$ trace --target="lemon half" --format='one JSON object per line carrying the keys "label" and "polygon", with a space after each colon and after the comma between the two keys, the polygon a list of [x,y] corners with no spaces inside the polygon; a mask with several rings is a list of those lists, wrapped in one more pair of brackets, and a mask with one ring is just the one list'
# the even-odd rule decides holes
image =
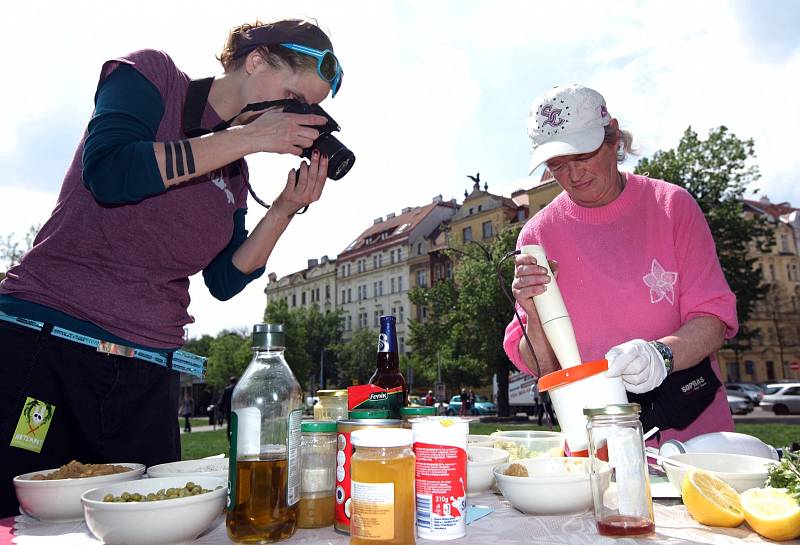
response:
{"label": "lemon half", "polygon": [[729,485],[720,479],[706,472],[697,470],[690,470],[685,474],[681,489],[683,501],[690,515],[701,524],[720,527],[737,527],[745,520],[740,501],[739,494]]}
{"label": "lemon half", "polygon": [[800,537],[800,505],[782,489],[767,488],[763,489],[754,488],[741,493],[741,505],[747,523],[760,535],[769,539],[777,541],[789,540]]}

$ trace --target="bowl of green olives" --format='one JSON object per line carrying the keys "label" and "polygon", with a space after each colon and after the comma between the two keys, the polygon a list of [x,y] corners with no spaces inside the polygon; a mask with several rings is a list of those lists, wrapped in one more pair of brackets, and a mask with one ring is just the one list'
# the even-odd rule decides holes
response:
{"label": "bowl of green olives", "polygon": [[81,496],[86,524],[95,536],[108,545],[172,545],[190,543],[211,526],[223,522],[221,515],[226,504],[227,482],[217,477],[192,476],[145,479],[105,486],[88,491]]}

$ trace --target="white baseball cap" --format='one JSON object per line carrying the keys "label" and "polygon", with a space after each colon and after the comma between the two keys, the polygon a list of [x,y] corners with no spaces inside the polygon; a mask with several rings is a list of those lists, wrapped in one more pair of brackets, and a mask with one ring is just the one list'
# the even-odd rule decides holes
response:
{"label": "white baseball cap", "polygon": [[605,98],[596,91],[578,84],[564,86],[557,86],[538,96],[532,104],[528,120],[528,134],[531,141],[532,156],[529,168],[529,174],[546,161],[554,157],[592,152],[599,148],[604,138],[604,127],[610,123],[611,117],[606,108]]}

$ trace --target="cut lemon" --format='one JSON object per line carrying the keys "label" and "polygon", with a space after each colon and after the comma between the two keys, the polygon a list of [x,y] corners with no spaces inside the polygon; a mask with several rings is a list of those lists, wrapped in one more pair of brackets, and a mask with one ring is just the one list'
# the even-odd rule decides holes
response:
{"label": "cut lemon", "polygon": [[769,539],[777,541],[789,540],[800,537],[800,505],[782,489],[764,488],[766,489],[751,489],[741,493],[741,504],[746,521],[758,534]]}
{"label": "cut lemon", "polygon": [[692,517],[700,523],[711,526],[726,527],[735,527],[744,522],[744,518],[738,493],[728,484],[709,473],[697,470],[688,470],[684,478],[681,489],[684,504]]}

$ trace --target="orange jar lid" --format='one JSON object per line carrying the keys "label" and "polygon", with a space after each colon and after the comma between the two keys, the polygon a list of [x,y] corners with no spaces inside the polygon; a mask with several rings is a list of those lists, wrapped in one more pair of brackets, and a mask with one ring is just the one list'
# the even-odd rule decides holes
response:
{"label": "orange jar lid", "polygon": [[608,369],[608,363],[606,359],[600,359],[550,373],[542,377],[538,383],[539,391],[544,392],[562,386],[573,383],[577,381],[600,373]]}

